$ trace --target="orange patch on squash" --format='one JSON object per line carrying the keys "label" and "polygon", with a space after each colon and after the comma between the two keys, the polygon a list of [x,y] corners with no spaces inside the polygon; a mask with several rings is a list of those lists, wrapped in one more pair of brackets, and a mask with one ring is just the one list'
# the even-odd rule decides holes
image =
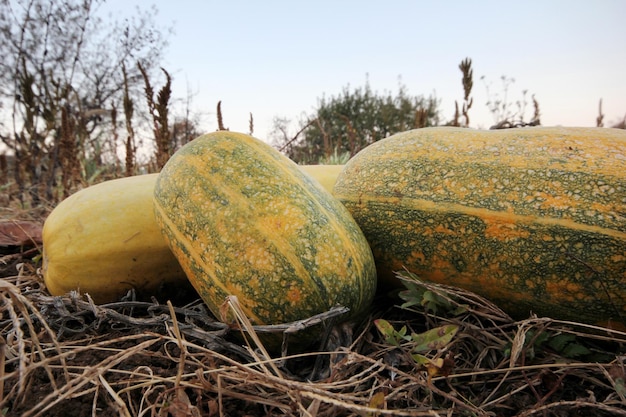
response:
{"label": "orange patch on squash", "polygon": [[486,218],[483,219],[486,226],[485,233],[485,237],[492,238],[503,241],[507,241],[520,238],[528,238],[531,234],[526,230],[519,228],[517,224],[509,221],[505,221],[501,219],[490,219]]}
{"label": "orange patch on squash", "polygon": [[301,291],[296,287],[292,287],[287,293],[287,297],[290,303],[295,304],[299,303],[301,300]]}

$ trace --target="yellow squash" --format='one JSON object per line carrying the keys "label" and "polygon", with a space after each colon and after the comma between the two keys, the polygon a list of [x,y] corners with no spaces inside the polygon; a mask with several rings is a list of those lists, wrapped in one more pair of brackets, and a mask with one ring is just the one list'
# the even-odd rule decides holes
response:
{"label": "yellow squash", "polygon": [[339,174],[343,170],[344,165],[299,165],[300,169],[318,181],[323,188],[332,193],[333,188]]}
{"label": "yellow squash", "polygon": [[96,303],[105,303],[117,300],[133,288],[141,294],[151,295],[167,284],[186,283],[186,277],[162,236],[155,220],[152,204],[152,195],[158,174],[151,174],[107,181],[81,190],[61,202],[46,219],[43,230],[43,274],[46,286],[52,295],[61,295],[73,290],[90,294]]}

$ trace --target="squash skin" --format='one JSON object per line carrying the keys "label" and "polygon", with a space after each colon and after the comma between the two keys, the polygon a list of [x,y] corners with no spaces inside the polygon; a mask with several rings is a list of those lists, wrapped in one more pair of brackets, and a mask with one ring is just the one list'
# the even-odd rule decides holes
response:
{"label": "squash skin", "polygon": [[559,319],[593,323],[625,322],[626,312],[626,132],[618,129],[590,128],[528,128],[491,131],[440,127],[414,130],[395,135],[367,147],[348,162],[335,184],[334,195],[348,208],[368,239],[376,260],[379,278],[389,285],[399,285],[393,272],[406,268],[424,279],[471,290],[492,300],[515,318],[526,318],[530,312]]}
{"label": "squash skin", "polygon": [[61,202],[49,215],[45,221],[42,234],[43,244],[43,263],[42,272],[46,286],[52,295],[62,295],[74,290],[89,294],[96,303],[104,303],[118,300],[132,288],[147,296],[157,294],[161,288],[168,285],[187,285],[187,278],[161,234],[153,214],[152,197],[157,174],[149,174],[106,181],[78,191]]}
{"label": "squash skin", "polygon": [[183,147],[172,156],[159,175],[154,194],[154,207],[158,224],[193,286],[214,314],[221,318],[220,307],[229,295],[236,295],[244,311],[254,324],[277,324],[300,320],[325,311],[338,304],[350,308],[349,318],[356,317],[369,307],[376,291],[376,271],[371,251],[361,231],[343,205],[293,162],[268,145],[248,135],[226,131],[220,131],[197,138]]}
{"label": "squash skin", "polygon": [[343,169],[344,165],[297,165],[300,169],[318,181],[323,188],[332,194],[335,183],[338,176]]}

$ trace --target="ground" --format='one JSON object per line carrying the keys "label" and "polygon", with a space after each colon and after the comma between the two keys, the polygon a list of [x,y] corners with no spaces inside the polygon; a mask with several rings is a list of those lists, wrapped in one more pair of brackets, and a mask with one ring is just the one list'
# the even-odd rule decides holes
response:
{"label": "ground", "polygon": [[[517,322],[479,300],[453,290],[434,286],[407,287],[404,298],[420,301],[425,289],[455,302],[462,296],[464,309],[454,308],[436,313],[425,310],[419,302],[411,308],[399,308],[402,299],[381,295],[367,317],[357,323],[334,324],[319,333],[320,345],[293,348],[293,336],[289,356],[283,357],[277,345],[269,352],[264,352],[265,344],[246,343],[239,330],[217,322],[191,288],[178,292],[175,299],[135,300],[132,296],[117,303],[97,306],[81,295],[50,297],[38,272],[40,259],[38,247],[23,242],[19,245],[0,245],[1,313],[0,326],[3,346],[0,408],[4,416],[215,416],[309,415],[313,416],[412,415],[551,416],[626,415],[624,358],[626,334],[560,323],[549,319],[532,317]],[[433,334],[426,349],[416,347],[419,336]],[[436,329],[449,329],[454,326],[454,335],[446,340]],[[260,328],[245,329],[248,334]]]}

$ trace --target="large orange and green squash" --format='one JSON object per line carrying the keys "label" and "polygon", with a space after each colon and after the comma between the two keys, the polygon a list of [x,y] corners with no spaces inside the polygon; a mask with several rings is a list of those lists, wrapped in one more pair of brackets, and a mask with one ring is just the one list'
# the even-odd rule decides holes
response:
{"label": "large orange and green squash", "polygon": [[413,130],[392,136],[367,147],[348,162],[335,184],[334,195],[348,208],[368,239],[374,254],[380,279],[387,283],[398,284],[393,273],[406,268],[424,279],[471,290],[495,302],[515,317],[527,317],[531,312],[543,316],[593,323],[611,321],[624,323],[626,316],[626,131],[617,129],[540,127],[489,131],[438,127]]}
{"label": "large orange and green squash", "polygon": [[328,310],[336,305],[348,306],[352,316],[360,314],[369,307],[376,290],[376,275],[374,261],[366,239],[344,206],[299,167],[272,147],[248,135],[225,131],[219,131],[195,139],[175,153],[161,171],[155,187],[154,205],[157,221],[172,250],[193,285],[213,313],[220,317],[220,307],[229,295],[236,295],[248,318],[255,324],[277,324],[303,319]]}
{"label": "large orange and green squash", "polygon": [[159,293],[161,289],[188,283],[186,276],[171,252],[157,225],[153,210],[152,197],[157,174],[150,174],[107,181],[83,189],[70,196],[55,207],[45,221],[42,234],[43,246],[43,275],[46,286],[52,295],[62,295],[72,290],[89,294],[96,303],[117,301],[132,288],[141,296],[148,298]]}

